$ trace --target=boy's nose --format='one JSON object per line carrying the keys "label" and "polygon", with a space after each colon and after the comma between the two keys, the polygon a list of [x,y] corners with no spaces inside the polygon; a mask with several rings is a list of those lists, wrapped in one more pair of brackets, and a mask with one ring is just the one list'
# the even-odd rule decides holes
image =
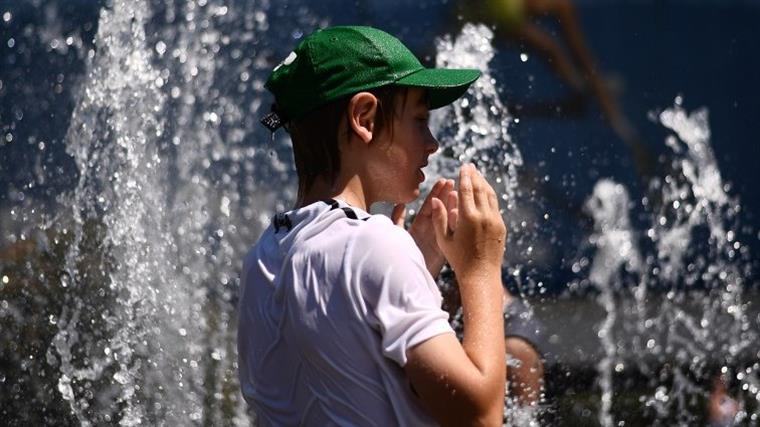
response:
{"label": "boy's nose", "polygon": [[430,154],[431,154],[435,153],[438,149],[440,145],[437,139],[430,133],[428,133],[428,137],[426,143],[426,151]]}

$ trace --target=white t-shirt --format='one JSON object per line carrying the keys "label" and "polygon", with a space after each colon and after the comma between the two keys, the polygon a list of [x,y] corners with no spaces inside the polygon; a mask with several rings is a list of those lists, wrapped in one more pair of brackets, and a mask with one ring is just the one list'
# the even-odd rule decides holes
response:
{"label": "white t-shirt", "polygon": [[433,419],[424,412],[403,371],[408,349],[440,333],[454,333],[448,323],[448,314],[441,309],[442,296],[425,266],[423,256],[409,234],[382,215],[372,215],[341,202],[320,202],[276,216],[272,224],[246,256],[242,273],[238,342],[240,383],[244,397],[254,410],[260,425],[379,425],[434,425]]}

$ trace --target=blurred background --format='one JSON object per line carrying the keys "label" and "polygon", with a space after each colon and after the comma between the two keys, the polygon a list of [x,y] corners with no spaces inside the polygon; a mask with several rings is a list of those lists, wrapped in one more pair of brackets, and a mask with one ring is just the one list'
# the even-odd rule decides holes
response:
{"label": "blurred background", "polygon": [[0,417],[9,425],[169,424],[248,425],[253,422],[237,389],[236,309],[241,258],[276,212],[290,209],[295,198],[295,175],[286,133],[269,134],[258,122],[273,102],[262,83],[301,38],[320,26],[347,24],[373,25],[397,36],[428,65],[481,68],[484,75],[462,100],[435,113],[431,122],[442,146],[427,175],[451,176],[462,161],[475,161],[500,193],[510,232],[503,279],[508,290],[526,304],[545,363],[545,392],[538,412],[525,421],[507,416],[508,425],[756,425],[760,420],[759,283],[760,210],[758,122],[760,115],[759,2],[746,0],[624,0],[338,1],[139,0],[87,1],[0,0]]}

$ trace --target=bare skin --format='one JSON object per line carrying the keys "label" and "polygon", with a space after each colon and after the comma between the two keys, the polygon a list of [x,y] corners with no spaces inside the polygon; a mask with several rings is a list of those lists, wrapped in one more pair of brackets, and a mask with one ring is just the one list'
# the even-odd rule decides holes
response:
{"label": "bare skin", "polygon": [[[505,341],[505,351],[508,357],[520,361],[519,366],[508,367],[507,371],[508,395],[522,406],[534,406],[540,403],[543,391],[544,381],[544,364],[541,354],[526,339],[516,336],[506,336]],[[460,296],[455,290],[444,294],[444,309],[448,312],[454,314],[461,306]],[[504,308],[515,298],[504,288],[503,302]],[[510,331],[506,329],[504,334],[509,335]]]}
{"label": "bare skin", "polygon": [[524,22],[510,31],[513,35],[546,58],[549,64],[561,78],[578,92],[590,92],[597,100],[607,120],[624,141],[631,139],[634,132],[598,70],[596,64],[584,38],[575,9],[570,0],[524,0],[525,13],[530,17],[541,16],[550,16],[557,19],[570,55],[567,55],[558,42],[539,26],[530,22]]}
{"label": "bare skin", "polygon": [[[437,421],[444,425],[501,425],[506,368],[504,361],[501,268],[506,232],[494,190],[471,164],[460,169],[459,187],[453,196],[453,182],[441,181],[425,202],[424,215],[418,215],[409,230],[422,252],[429,269],[437,275],[444,260],[448,261],[457,275],[464,314],[465,336],[461,344],[453,334],[438,335],[408,350],[405,371],[422,404]],[[362,92],[353,96],[349,104],[346,118],[351,132],[340,136],[339,143],[342,167],[334,184],[318,180],[297,204],[303,205],[330,197],[336,197],[365,210],[379,200],[403,205],[420,196],[419,185],[424,179],[421,170],[427,163],[427,158],[439,148],[428,127],[428,110],[422,89],[410,89],[404,105],[397,105],[392,132],[376,132],[374,122],[378,100],[370,93]]]}
{"label": "bare skin", "polygon": [[[543,388],[544,366],[541,356],[531,344],[523,338],[515,336],[506,336],[505,341],[505,349],[507,356],[520,361],[519,366],[509,368],[507,372],[508,392],[509,396],[516,399],[517,403],[523,406],[536,406],[540,401]],[[504,288],[503,302],[505,307],[515,298]],[[507,329],[504,334],[510,334]]]}
{"label": "bare skin", "polygon": [[[654,172],[656,158],[641,141],[636,130],[624,113],[616,97],[600,72],[586,41],[572,0],[522,0],[526,19],[517,23],[503,22],[498,16],[485,12],[478,17],[487,24],[494,25],[497,31],[502,37],[520,41],[544,59],[562,81],[570,86],[575,92],[592,96],[597,102],[604,117],[612,129],[627,146],[631,152],[638,172],[646,181]],[[530,20],[537,17],[550,17],[555,19],[561,31],[561,43],[545,29]],[[485,0],[494,3],[515,0]]]}
{"label": "bare skin", "polygon": [[543,384],[543,377],[544,373],[543,364],[539,355],[534,348],[523,339],[516,337],[507,337],[505,340],[506,353],[511,357],[520,361],[520,365],[516,367],[510,367],[507,377],[509,384],[509,393],[511,397],[515,398],[520,405],[527,406],[537,405],[540,401]]}
{"label": "bare skin", "polygon": [[[433,278],[437,277],[446,261],[445,257],[436,243],[432,219],[433,210],[432,205],[433,197],[445,202],[450,228],[455,229],[458,213],[458,200],[457,193],[454,189],[455,185],[454,180],[439,179],[433,186],[408,230],[423,253],[427,254],[425,258],[428,270]],[[402,203],[394,206],[391,217],[394,223],[403,228],[405,223],[406,205]]]}

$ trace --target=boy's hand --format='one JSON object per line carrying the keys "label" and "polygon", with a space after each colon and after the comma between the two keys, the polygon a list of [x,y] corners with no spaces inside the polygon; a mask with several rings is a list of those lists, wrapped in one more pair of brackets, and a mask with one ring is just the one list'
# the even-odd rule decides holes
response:
{"label": "boy's hand", "polygon": [[499,276],[505,244],[506,228],[500,213],[496,194],[493,189],[472,164],[466,164],[460,170],[460,180],[458,194],[458,206],[457,223],[453,228],[450,224],[451,220],[445,203],[439,197],[431,197],[432,217],[437,244],[442,253],[451,265],[460,281],[465,277],[491,275]]}
{"label": "boy's hand", "polygon": [[[445,205],[448,221],[452,229],[456,226],[458,213],[457,204],[458,194],[454,189],[454,180],[439,179],[434,185],[414,219],[408,231],[421,251],[425,260],[427,268],[433,278],[438,276],[446,260],[436,241],[433,219],[432,198],[446,201]],[[399,204],[394,207],[391,218],[394,223],[403,228],[406,210],[404,204]]]}
{"label": "boy's hand", "polygon": [[440,423],[454,425],[500,425],[503,415],[506,372],[503,310],[502,302],[503,292],[500,271],[506,234],[506,229],[499,211],[496,193],[471,164],[461,167],[458,195],[458,215],[456,226],[452,228],[446,205],[439,197],[431,197],[432,221],[438,246],[455,271],[461,296],[464,333],[461,344],[453,334],[440,334],[407,350],[408,361],[404,370],[428,410]]}

